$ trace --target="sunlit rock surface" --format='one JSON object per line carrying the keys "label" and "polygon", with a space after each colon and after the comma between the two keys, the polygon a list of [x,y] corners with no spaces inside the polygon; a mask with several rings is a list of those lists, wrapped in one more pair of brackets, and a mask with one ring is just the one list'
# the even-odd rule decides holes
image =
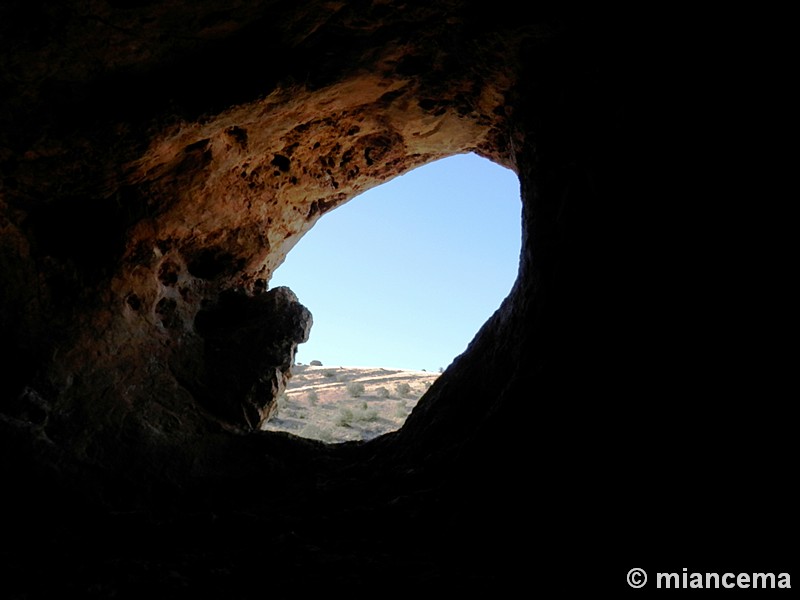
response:
{"label": "sunlit rock surface", "polygon": [[[736,379],[736,394],[752,392],[761,380],[756,359],[736,369],[743,354],[700,315],[718,314],[742,299],[742,288],[715,303],[697,258],[707,247],[679,234],[685,217],[709,237],[718,228],[697,225],[707,193],[689,180],[682,154],[693,150],[694,112],[683,105],[706,77],[686,78],[703,63],[677,56],[689,44],[666,19],[632,18],[613,11],[556,11],[524,3],[449,1],[97,2],[4,2],[0,10],[0,338],[0,464],[6,518],[24,525],[8,533],[1,558],[9,597],[54,597],[65,592],[84,597],[195,597],[199,591],[240,599],[342,586],[353,594],[441,590],[505,596],[520,589],[556,589],[559,574],[581,588],[593,574],[624,573],[644,554],[629,555],[606,547],[650,549],[696,533],[700,521],[722,549],[729,539],[726,516],[742,508],[716,482],[744,460],[777,468],[790,453],[781,400],[744,421],[729,405],[724,383]],[[440,157],[472,151],[513,169],[520,177],[524,216],[519,278],[507,300],[421,400],[401,430],[372,441],[335,447],[257,429],[270,412],[314,311],[287,290],[270,290],[270,275],[301,236],[325,213],[372,186]],[[760,480],[771,509],[752,548],[768,546],[788,493],[771,471]],[[688,456],[705,468],[665,479]],[[769,429],[769,445],[740,445]],[[713,386],[695,382],[713,371]]]}

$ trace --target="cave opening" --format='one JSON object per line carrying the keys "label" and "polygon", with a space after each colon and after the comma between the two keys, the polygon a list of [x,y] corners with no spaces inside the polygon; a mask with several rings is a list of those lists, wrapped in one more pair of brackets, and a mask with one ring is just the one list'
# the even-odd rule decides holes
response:
{"label": "cave opening", "polygon": [[278,398],[277,409],[262,428],[332,442],[367,440],[400,428],[412,410],[452,360],[466,349],[472,338],[507,296],[517,277],[521,238],[519,179],[513,171],[470,152],[443,158],[412,170],[363,193],[322,218],[299,242],[274,274],[269,287],[289,286],[315,317],[308,341],[300,345],[287,388]]}

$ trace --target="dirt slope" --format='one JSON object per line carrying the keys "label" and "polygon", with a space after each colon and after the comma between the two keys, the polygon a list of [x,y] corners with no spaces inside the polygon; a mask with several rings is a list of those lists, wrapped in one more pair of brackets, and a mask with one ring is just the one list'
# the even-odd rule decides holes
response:
{"label": "dirt slope", "polygon": [[286,392],[279,398],[278,411],[264,426],[264,430],[285,431],[304,437],[318,439],[330,443],[369,439],[400,428],[419,399],[440,374],[428,372],[368,367],[338,367],[295,365]]}

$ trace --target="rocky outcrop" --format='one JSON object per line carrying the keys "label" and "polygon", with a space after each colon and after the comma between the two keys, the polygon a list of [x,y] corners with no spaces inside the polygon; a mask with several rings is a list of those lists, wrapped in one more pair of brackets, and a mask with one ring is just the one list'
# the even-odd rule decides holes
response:
{"label": "rocky outcrop", "polygon": [[[600,575],[630,570],[637,561],[606,546],[655,552],[671,540],[694,540],[702,522],[703,547],[730,548],[730,516],[753,510],[718,483],[737,480],[737,465],[773,465],[759,481],[770,510],[749,548],[770,547],[772,531],[786,531],[790,494],[779,474],[793,451],[783,395],[761,393],[771,348],[740,323],[750,309],[739,278],[731,294],[713,293],[721,253],[704,262],[712,238],[726,209],[706,221],[703,208],[719,184],[698,185],[716,154],[694,138],[711,127],[694,105],[717,70],[697,59],[708,46],[678,34],[682,19],[630,17],[606,7],[587,12],[511,2],[362,0],[101,2],[4,2],[0,10],[0,324],[0,464],[6,516],[30,525],[9,534],[2,560],[11,597],[75,595],[194,597],[198,591],[243,598],[262,593],[264,565],[309,588],[337,583],[370,593],[390,580],[398,593],[433,589],[507,596],[577,564],[586,576],[603,556],[615,562]],[[523,240],[518,280],[506,301],[420,401],[403,429],[375,440],[336,447],[258,430],[310,325],[310,315],[287,290],[269,290],[270,275],[313,223],[355,195],[436,158],[472,151],[514,170],[521,180]],[[765,406],[747,413],[732,408],[728,399],[744,394]],[[296,590],[270,579],[274,594]]]}
{"label": "rocky outcrop", "polygon": [[201,310],[196,317],[196,328],[204,343],[203,374],[190,373],[185,386],[195,390],[195,396],[223,419],[247,429],[257,430],[275,409],[275,399],[283,392],[290,377],[297,344],[307,341],[312,322],[311,316],[307,309],[298,303],[296,296],[287,288],[281,287],[253,296],[235,292],[221,296],[218,304],[212,308]]}

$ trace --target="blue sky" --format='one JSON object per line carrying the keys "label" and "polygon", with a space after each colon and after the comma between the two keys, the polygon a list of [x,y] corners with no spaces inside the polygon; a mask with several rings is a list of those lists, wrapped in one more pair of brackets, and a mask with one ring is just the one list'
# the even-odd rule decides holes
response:
{"label": "blue sky", "polygon": [[409,172],[360,195],[322,217],[288,254],[285,262],[275,271],[269,287],[289,286],[315,317],[309,341],[299,346],[296,361],[307,364],[316,359],[328,366],[367,366],[435,371],[448,366],[467,346],[482,325],[508,294],[517,275],[520,247],[520,195],[518,178],[513,172],[471,153],[442,159]]}

